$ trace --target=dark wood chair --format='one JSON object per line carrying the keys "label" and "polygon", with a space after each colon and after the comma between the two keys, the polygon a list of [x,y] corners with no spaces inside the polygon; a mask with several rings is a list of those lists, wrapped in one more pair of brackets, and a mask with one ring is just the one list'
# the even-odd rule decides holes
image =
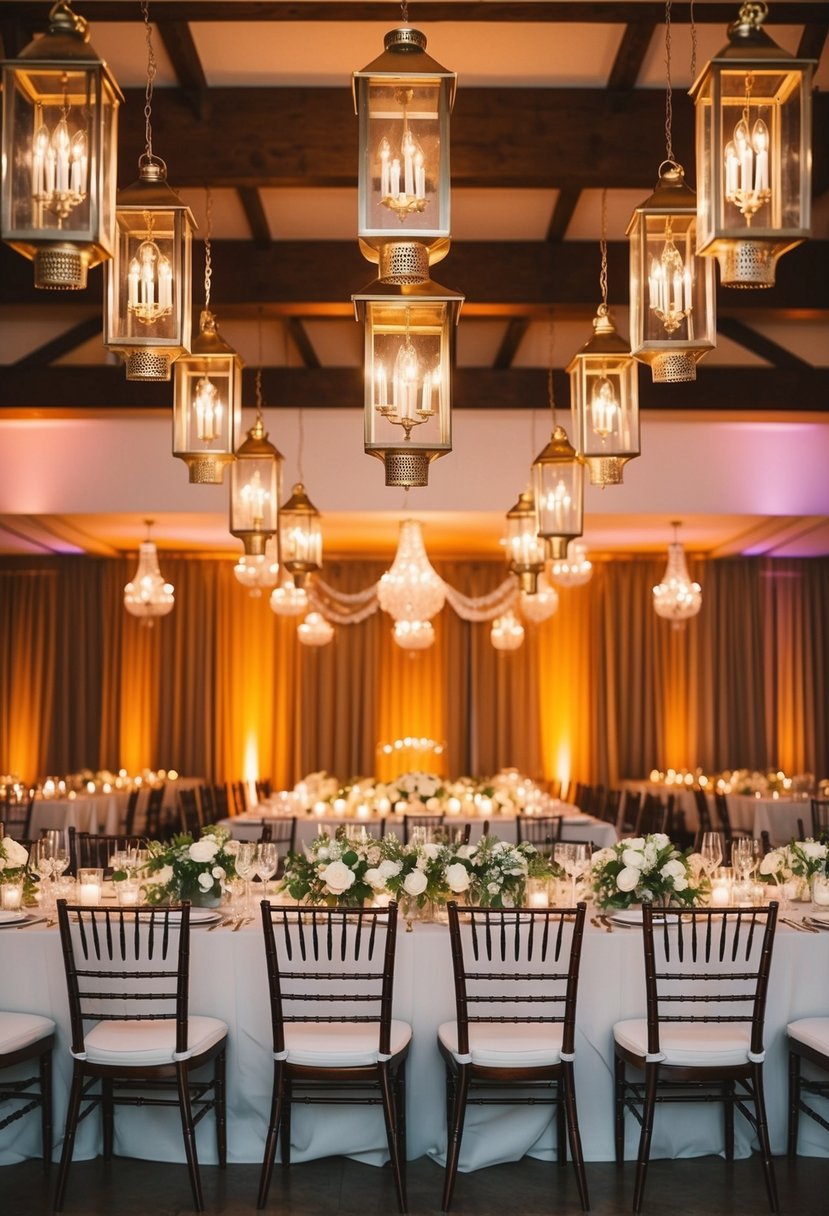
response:
{"label": "dark wood chair", "polygon": [[[29,1013],[0,1011],[0,1074],[15,1069],[13,1080],[0,1075],[0,1106],[10,1103],[11,1111],[0,1120],[0,1132],[12,1123],[39,1108],[41,1113],[42,1151],[44,1170],[48,1171],[51,1161],[52,1139],[52,1103],[51,1058],[54,1041],[55,1023],[49,1018]],[[18,1065],[37,1062],[37,1075],[20,1077]]]}
{"label": "dark wood chair", "polygon": [[165,785],[161,784],[151,788],[145,810],[144,835],[149,839],[167,839],[170,834],[170,825],[164,821],[164,805]]}
{"label": "dark wood chair", "polygon": [[216,819],[217,822],[222,819],[229,817],[230,813],[229,800],[227,786],[224,784],[214,784],[213,791]]}
{"label": "dark wood chair", "polygon": [[643,836],[654,833],[662,833],[666,830],[668,815],[668,807],[659,796],[653,793],[647,793],[641,803],[635,823],[633,833],[635,837]]}
{"label": "dark wood chair", "polygon": [[621,837],[635,835],[636,824],[640,813],[643,795],[641,791],[626,791],[621,817],[621,822],[618,829]]}
{"label": "dark wood chair", "polygon": [[255,786],[258,802],[267,801],[272,795],[272,782],[268,779],[264,779],[255,781]]}
{"label": "dark wood chair", "polygon": [[103,869],[106,877],[110,877],[113,871],[111,861],[113,853],[119,850],[140,848],[140,839],[134,836],[120,835],[103,835],[80,832],[71,826],[67,829],[69,860],[68,872],[77,876],[78,868],[95,867]]}
{"label": "dark wood chair", "polygon": [[590,1207],[577,1114],[574,1072],[576,1007],[585,904],[569,909],[502,909],[464,908],[462,924],[457,903],[450,900],[448,910],[456,999],[456,1020],[440,1026],[437,1043],[446,1066],[448,1139],[442,1211],[449,1211],[457,1175],[467,1103],[504,1106],[549,1103],[556,1109],[557,1155],[560,1166],[566,1162],[568,1137],[583,1211]]}
{"label": "dark wood chair", "polygon": [[391,1018],[398,906],[393,902],[385,909],[299,907],[287,909],[262,901],[261,908],[270,998],[274,1067],[272,1100],[257,1203],[259,1209],[266,1206],[278,1141],[283,1167],[290,1165],[292,1102],[382,1104],[400,1211],[406,1212],[405,1064],[411,1038],[411,1026]]}
{"label": "dark wood chair", "polygon": [[[789,1077],[788,1154],[790,1158],[796,1157],[800,1114],[802,1112],[829,1132],[829,1120],[803,1099],[805,1094],[825,1100],[829,1099],[829,1016],[818,1016],[795,1020],[787,1026],[788,1044]],[[805,1059],[811,1067],[810,1071],[820,1070],[824,1075],[820,1077],[802,1075],[801,1064]]]}
{"label": "dark wood chair", "polygon": [[134,833],[136,824],[138,805],[141,789],[137,787],[131,790],[128,796],[127,806],[124,823],[124,834],[130,836]]}
{"label": "dark wood chair", "polygon": [[206,825],[216,823],[217,817],[214,794],[212,785],[206,784],[201,784],[198,788],[198,795],[200,807],[202,824]]}
{"label": "dark wood chair", "polygon": [[246,813],[249,808],[246,787],[244,781],[239,780],[231,783],[230,789],[233,807],[233,815],[241,815]]}
{"label": "dark wood chair", "polygon": [[714,800],[716,815],[718,822],[713,828],[722,832],[727,848],[727,852],[730,856],[730,845],[734,838],[739,836],[751,838],[752,832],[748,829],[732,827],[728,805],[727,795],[720,791],[714,791]]}
{"label": "dark wood chair", "polygon": [[203,825],[198,797],[196,789],[177,789],[178,817],[178,831],[191,835],[195,838],[200,835]]}
{"label": "dark wood chair", "polygon": [[814,839],[818,839],[822,837],[829,838],[829,799],[825,799],[811,798],[811,821],[812,835]]}
{"label": "dark wood chair", "polygon": [[623,790],[609,788],[605,793],[598,815],[603,821],[618,827],[620,813],[623,794]]}
{"label": "dark wood chair", "polygon": [[[71,1026],[73,1069],[54,1210],[62,1211],[78,1122],[99,1105],[103,1116],[103,1158],[112,1159],[115,1105],[141,1105],[179,1108],[194,1208],[202,1212],[204,1205],[196,1148],[195,1126],[211,1108],[215,1112],[218,1162],[224,1168],[226,1161],[225,1053],[228,1026],[217,1018],[189,1015],[189,906],[135,909],[70,906],[58,900],[58,916],[68,992]],[[212,1063],[212,1079],[195,1081],[191,1074]],[[137,1100],[135,1091],[148,1090]],[[99,1080],[100,1093],[91,1092]]]}
{"label": "dark wood chair", "polygon": [[429,832],[439,832],[444,828],[445,818],[442,814],[427,815],[407,814],[403,816],[403,844],[409,843],[412,831],[417,828],[422,828]]}
{"label": "dark wood chair", "polygon": [[[723,1102],[725,1114],[724,1145],[727,1160],[734,1159],[734,1107],[748,1119],[758,1136],[770,1209],[778,1211],[777,1192],[767,1126],[763,1082],[765,1005],[778,905],[773,902],[766,908],[712,909],[655,909],[647,902],[643,906],[646,1018],[621,1021],[614,1026],[615,1074],[615,1145],[617,1166],[624,1163],[624,1112],[631,1111],[641,1126],[633,1205],[634,1213],[642,1210],[656,1102]],[[627,1067],[634,1069],[644,1079],[629,1080]]]}
{"label": "dark wood chair", "polygon": [[31,822],[35,798],[33,791],[25,799],[21,800],[7,797],[0,804],[0,822],[3,828],[3,834],[17,840],[31,838]]}
{"label": "dark wood chair", "polygon": [[296,852],[296,829],[297,821],[296,817],[285,817],[285,818],[261,820],[261,833],[258,838],[258,843],[275,843],[278,847],[278,862],[277,877],[281,877],[284,871],[288,854]]}
{"label": "dark wood chair", "polygon": [[519,844],[525,841],[532,843],[538,851],[548,856],[552,854],[555,843],[561,841],[562,836],[563,816],[531,816],[518,814],[516,818],[516,837]]}
{"label": "dark wood chair", "polygon": [[714,830],[712,823],[708,796],[705,790],[696,787],[693,791],[697,816],[697,823],[698,831],[701,839],[701,834]]}

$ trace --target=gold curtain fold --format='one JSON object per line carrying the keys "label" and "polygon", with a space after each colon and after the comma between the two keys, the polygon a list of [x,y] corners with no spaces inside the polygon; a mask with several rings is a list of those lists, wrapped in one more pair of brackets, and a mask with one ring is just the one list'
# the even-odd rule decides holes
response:
{"label": "gold curtain fold", "polygon": [[54,673],[58,615],[60,610],[59,567],[48,568],[36,563],[29,567],[22,563],[10,562],[0,566],[0,733],[0,768],[3,774],[17,776],[27,783],[44,771],[47,741],[51,730],[54,708]]}

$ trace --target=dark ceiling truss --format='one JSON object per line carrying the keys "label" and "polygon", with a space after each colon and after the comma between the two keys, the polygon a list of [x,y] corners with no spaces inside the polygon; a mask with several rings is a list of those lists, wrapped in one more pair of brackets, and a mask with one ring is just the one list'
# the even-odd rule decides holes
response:
{"label": "dark ceiling truss", "polygon": [[718,333],[739,344],[745,349],[769,362],[776,368],[796,370],[809,368],[811,365],[792,352],[767,337],[737,318],[726,316],[720,316],[717,323]]}

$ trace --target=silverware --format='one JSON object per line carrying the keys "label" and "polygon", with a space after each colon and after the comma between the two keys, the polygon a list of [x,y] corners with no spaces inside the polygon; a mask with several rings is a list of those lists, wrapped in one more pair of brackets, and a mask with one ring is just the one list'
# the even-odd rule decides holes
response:
{"label": "silverware", "polygon": [[47,921],[46,917],[39,917],[27,921],[16,926],[18,930],[25,929],[37,924],[46,923],[48,927],[49,922]]}
{"label": "silverware", "polygon": [[591,923],[594,927],[605,930],[606,932],[611,933],[612,929],[609,924],[605,924],[598,917],[594,916],[591,919]]}
{"label": "silverware", "polygon": [[245,924],[251,922],[253,918],[246,916],[241,916],[233,926],[233,932],[237,932]]}
{"label": "silverware", "polygon": [[209,926],[207,931],[210,932],[214,930],[222,927],[228,923],[228,918],[223,917],[214,923]]}
{"label": "silverware", "polygon": [[808,917],[804,919],[804,923],[808,923],[815,932],[829,931],[829,923],[822,921],[816,920],[813,918]]}
{"label": "silverware", "polygon": [[793,929],[800,932],[817,933],[818,930],[801,922],[796,921],[788,918],[780,918],[782,924],[784,924]]}

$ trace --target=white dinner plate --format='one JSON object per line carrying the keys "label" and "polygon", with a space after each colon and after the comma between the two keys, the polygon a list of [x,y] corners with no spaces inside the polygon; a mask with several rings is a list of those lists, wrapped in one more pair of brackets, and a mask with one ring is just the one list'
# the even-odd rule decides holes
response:
{"label": "white dinner plate", "polygon": [[619,909],[609,914],[609,919],[620,924],[636,924],[641,925],[643,922],[643,914],[641,908],[630,908],[626,909]]}
{"label": "white dinner plate", "polygon": [[[210,924],[222,919],[223,915],[222,911],[216,908],[190,907],[190,922],[191,926]],[[170,923],[176,923],[180,918],[180,913],[176,911],[170,913],[169,918]],[[137,910],[147,915],[154,909],[142,904]],[[117,911],[122,909],[117,907],[112,909],[107,908],[106,911]],[[160,906],[157,910],[160,914],[165,910]],[[132,908],[124,907],[123,911],[132,911]]]}
{"label": "white dinner plate", "polygon": [[0,910],[0,928],[19,924],[29,919],[29,915],[26,911],[20,910]]}

